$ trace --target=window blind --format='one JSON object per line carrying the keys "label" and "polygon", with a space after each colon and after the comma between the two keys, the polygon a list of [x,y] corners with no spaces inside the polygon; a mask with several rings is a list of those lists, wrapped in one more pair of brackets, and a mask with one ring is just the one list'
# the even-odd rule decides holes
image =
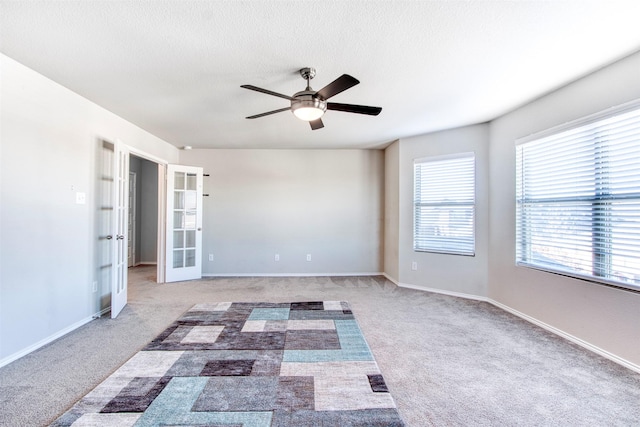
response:
{"label": "window blind", "polygon": [[574,127],[521,143],[516,148],[516,260],[518,264],[624,286],[640,290],[640,105],[578,123]]}
{"label": "window blind", "polygon": [[414,250],[465,255],[475,255],[475,153],[465,153],[459,155],[418,159],[414,160]]}

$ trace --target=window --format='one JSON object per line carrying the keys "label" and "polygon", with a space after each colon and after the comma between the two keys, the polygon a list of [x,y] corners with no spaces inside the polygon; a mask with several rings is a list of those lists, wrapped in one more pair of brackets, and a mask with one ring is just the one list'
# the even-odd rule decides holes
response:
{"label": "window", "polygon": [[473,152],[458,155],[423,158],[414,160],[414,250],[432,252],[466,255],[474,255],[475,251],[475,156]]}
{"label": "window", "polygon": [[579,122],[516,143],[516,260],[517,264],[640,290],[640,102],[605,114],[590,117]]}

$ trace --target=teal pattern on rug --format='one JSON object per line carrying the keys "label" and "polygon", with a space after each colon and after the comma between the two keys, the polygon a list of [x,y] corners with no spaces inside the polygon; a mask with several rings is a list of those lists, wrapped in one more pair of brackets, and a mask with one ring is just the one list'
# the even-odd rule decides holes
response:
{"label": "teal pattern on rug", "polygon": [[348,304],[339,300],[286,303],[221,303],[197,304],[51,425],[56,426],[215,426],[238,427],[350,426],[392,427],[404,426],[378,367]]}

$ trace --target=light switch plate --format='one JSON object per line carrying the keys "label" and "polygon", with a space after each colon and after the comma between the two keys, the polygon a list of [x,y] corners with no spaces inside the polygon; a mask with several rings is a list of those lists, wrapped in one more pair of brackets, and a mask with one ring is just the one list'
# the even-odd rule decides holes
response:
{"label": "light switch plate", "polygon": [[86,193],[82,192],[77,192],[76,195],[76,204],[78,204],[82,205],[86,204]]}

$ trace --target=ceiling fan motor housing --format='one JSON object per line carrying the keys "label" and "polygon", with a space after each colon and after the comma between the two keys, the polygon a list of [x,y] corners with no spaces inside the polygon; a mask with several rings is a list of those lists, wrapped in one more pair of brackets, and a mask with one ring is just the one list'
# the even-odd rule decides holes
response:
{"label": "ceiling fan motor housing", "polygon": [[[315,96],[316,92],[312,90],[299,91],[293,95],[294,100],[291,100],[291,110],[296,116],[305,120],[315,120],[323,115],[327,108],[327,101]],[[313,114],[310,116],[305,114]]]}

